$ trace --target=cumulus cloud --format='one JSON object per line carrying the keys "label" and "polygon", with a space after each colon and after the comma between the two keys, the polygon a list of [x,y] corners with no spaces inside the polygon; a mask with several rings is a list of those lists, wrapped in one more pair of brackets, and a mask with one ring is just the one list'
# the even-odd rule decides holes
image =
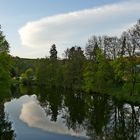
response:
{"label": "cumulus cloud", "polygon": [[76,136],[86,137],[86,133],[84,131],[80,133],[76,132],[75,133],[72,129],[68,129],[61,121],[57,122],[54,122],[56,123],[50,121],[48,117],[45,115],[45,111],[43,110],[39,104],[37,104],[37,101],[32,101],[28,102],[24,104],[23,105],[21,110],[20,119],[27,124],[28,124],[28,126],[37,128],[41,129],[45,131],[61,134]]}
{"label": "cumulus cloud", "polygon": [[78,11],[74,12],[61,14],[53,16],[43,18],[35,21],[31,21],[19,29],[19,32],[22,43],[24,46],[28,46],[34,48],[39,48],[39,49],[44,47],[48,49],[49,49],[51,45],[55,43],[57,46],[58,50],[62,53],[65,48],[70,47],[77,44],[78,45],[84,46],[86,42],[91,35],[101,35],[105,34],[112,35],[118,35],[122,34],[120,30],[126,30],[133,23],[139,18],[140,8],[140,1],[138,0],[130,0],[128,1],[123,1],[120,3],[107,5],[95,8]]}

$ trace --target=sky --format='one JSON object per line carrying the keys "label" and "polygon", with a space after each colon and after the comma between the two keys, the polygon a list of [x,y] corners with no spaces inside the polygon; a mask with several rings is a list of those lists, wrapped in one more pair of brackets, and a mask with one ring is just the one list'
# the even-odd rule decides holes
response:
{"label": "sky", "polygon": [[10,45],[10,55],[17,56],[27,58],[39,58],[49,56],[49,51],[52,44],[56,44],[57,50],[60,58],[66,49],[76,45],[80,46],[84,48],[89,38],[94,35],[101,35],[120,36],[122,32],[133,26],[137,21],[140,17],[140,0],[0,0],[0,23],[5,36],[8,41]]}

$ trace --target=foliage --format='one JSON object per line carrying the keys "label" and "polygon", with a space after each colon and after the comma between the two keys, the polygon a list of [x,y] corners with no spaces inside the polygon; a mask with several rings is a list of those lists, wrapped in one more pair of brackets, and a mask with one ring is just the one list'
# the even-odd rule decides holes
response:
{"label": "foliage", "polygon": [[9,51],[9,45],[5,38],[5,36],[4,36],[2,31],[0,29],[0,86],[3,87],[9,87],[10,85],[11,79],[10,75],[11,63],[12,65],[11,61],[11,58],[8,53]]}
{"label": "foliage", "polygon": [[52,60],[56,60],[57,58],[57,54],[56,45],[54,43],[51,47],[50,52],[50,59]]}
{"label": "foliage", "polygon": [[25,85],[31,85],[33,81],[34,75],[32,68],[30,68],[26,70],[24,74],[23,72],[21,75],[21,82]]}
{"label": "foliage", "polygon": [[113,82],[112,78],[113,74],[111,66],[109,62],[104,56],[101,50],[100,49],[96,52],[97,56],[96,60],[97,61],[88,63],[88,66],[87,66],[83,75],[84,75],[84,87],[86,91],[90,91],[95,92],[105,93],[107,92],[109,87]]}
{"label": "foliage", "polygon": [[79,46],[74,46],[76,47],[71,47],[73,48],[69,49],[68,55],[68,58],[65,65],[64,76],[64,81],[65,81],[64,83],[66,87],[73,89],[77,89],[77,90],[81,88],[82,83],[83,79],[83,74],[82,76],[83,70],[83,65],[85,61],[85,57],[82,50]]}

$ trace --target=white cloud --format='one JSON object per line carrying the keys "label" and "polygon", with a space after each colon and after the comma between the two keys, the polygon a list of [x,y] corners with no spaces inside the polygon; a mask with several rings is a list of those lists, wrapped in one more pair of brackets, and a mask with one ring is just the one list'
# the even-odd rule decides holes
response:
{"label": "white cloud", "polygon": [[62,53],[67,47],[70,47],[77,44],[78,45],[84,46],[86,42],[91,35],[100,35],[104,34],[113,35],[120,35],[121,33],[120,29],[125,30],[133,23],[139,18],[140,8],[140,1],[138,0],[133,0],[128,1],[124,1],[120,3],[109,5],[102,6],[97,8],[83,10],[75,12],[67,13],[48,17],[34,21],[29,22],[19,30],[20,37],[23,45],[31,47],[36,49],[37,52],[40,48],[44,48],[48,50],[49,50],[50,46],[55,43],[57,46],[58,51]]}

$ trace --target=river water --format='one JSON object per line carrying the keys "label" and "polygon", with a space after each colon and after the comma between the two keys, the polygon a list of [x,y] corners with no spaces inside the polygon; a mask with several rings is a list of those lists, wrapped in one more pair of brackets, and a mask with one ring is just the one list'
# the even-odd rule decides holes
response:
{"label": "river water", "polygon": [[139,106],[134,105],[124,102],[115,100],[110,97],[103,95],[96,94],[90,95],[85,94],[87,93],[82,93],[71,91],[65,91],[53,89],[43,89],[25,88],[25,89],[12,91],[12,96],[3,100],[3,104],[0,105],[1,113],[0,127],[1,131],[1,139],[8,140],[12,139],[19,140],[84,140],[88,139],[97,140],[140,140],[140,110]]}

